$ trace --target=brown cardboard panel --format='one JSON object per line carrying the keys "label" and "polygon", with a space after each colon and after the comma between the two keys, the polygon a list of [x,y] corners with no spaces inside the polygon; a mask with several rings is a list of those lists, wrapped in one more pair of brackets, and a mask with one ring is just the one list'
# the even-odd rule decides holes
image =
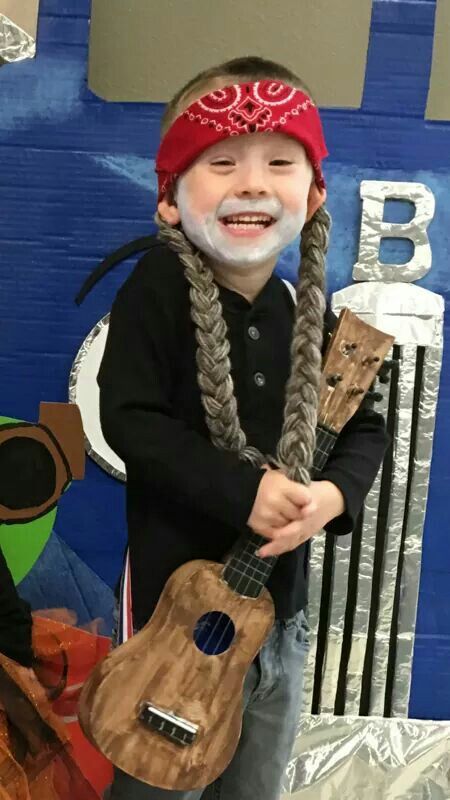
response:
{"label": "brown cardboard panel", "polygon": [[2,489],[0,500],[0,523],[23,523],[40,518],[54,507],[71,480],[83,480],[85,465],[84,435],[80,410],[76,404],[41,402],[39,410],[39,425],[24,423],[7,424],[0,427],[0,448],[2,455],[0,462],[0,485]]}
{"label": "brown cardboard panel", "polygon": [[39,424],[46,426],[53,433],[67,460],[72,478],[78,480],[83,479],[85,468],[85,451],[84,434],[80,410],[76,404],[40,402]]}
{"label": "brown cardboard panel", "polygon": [[371,14],[372,0],[255,0],[246,3],[238,0],[214,3],[209,0],[130,0],[92,0],[89,64],[89,86],[94,93],[109,101],[130,101],[167,102],[178,89],[199,71],[231,58],[246,55],[257,55],[278,61],[297,72],[311,90],[319,106],[360,107],[365,73]]}
{"label": "brown cardboard panel", "polygon": [[38,16],[39,0],[0,0],[0,14],[3,14],[11,20],[16,25],[23,30],[33,38],[36,38]]}
{"label": "brown cardboard panel", "polygon": [[426,119],[450,121],[450,93],[449,89],[450,81],[450,0],[437,0],[435,31],[433,56],[431,77],[426,114]]}

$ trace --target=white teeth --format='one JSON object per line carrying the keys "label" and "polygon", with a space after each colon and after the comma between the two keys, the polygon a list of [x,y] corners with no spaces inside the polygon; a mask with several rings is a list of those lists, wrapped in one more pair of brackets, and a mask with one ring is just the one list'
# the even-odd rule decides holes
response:
{"label": "white teeth", "polygon": [[269,223],[273,221],[271,217],[265,216],[246,216],[230,216],[223,219],[226,224],[264,224]]}
{"label": "white teeth", "polygon": [[260,223],[229,223],[228,222],[227,227],[237,229],[244,229],[248,230],[253,229],[256,227],[263,230],[268,226],[266,226]]}
{"label": "white teeth", "polygon": [[263,222],[270,221],[270,218],[266,217],[246,216],[238,216],[236,217],[231,217],[230,220],[234,222]]}

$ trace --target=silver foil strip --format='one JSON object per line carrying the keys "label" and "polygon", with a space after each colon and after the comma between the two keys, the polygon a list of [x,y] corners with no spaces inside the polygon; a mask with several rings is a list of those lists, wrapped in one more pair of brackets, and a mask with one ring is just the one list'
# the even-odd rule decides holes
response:
{"label": "silver foil strip", "polygon": [[422,538],[428,492],[430,467],[432,455],[433,440],[442,358],[442,343],[434,347],[428,347],[425,351],[414,462],[413,463],[408,515],[402,565],[400,596],[401,600],[397,622],[395,665],[391,710],[392,716],[406,716],[408,711],[411,681],[411,667],[413,655],[419,589],[422,547]]}
{"label": "silver foil strip", "polygon": [[352,533],[344,536],[335,537],[333,567],[329,614],[329,621],[325,654],[322,672],[322,680],[319,709],[321,713],[333,713],[335,706],[336,694],[342,650],[348,587],[350,557],[352,541]]}
{"label": "silver foil strip", "polygon": [[[350,651],[347,667],[345,702],[345,713],[351,715],[358,715],[360,707],[363,670],[368,637],[376,541],[377,524],[382,472],[381,466],[373,486],[366,499],[363,518],[357,587]],[[383,393],[383,400],[377,404],[377,411],[386,418],[389,402],[389,388],[386,392],[385,387],[378,386],[377,390],[385,389]]]}
{"label": "silver foil strip", "polygon": [[326,537],[324,530],[310,541],[310,554],[308,574],[308,622],[310,629],[309,641],[310,639],[309,651],[305,662],[303,684],[303,708],[306,714],[311,712],[314,686],[315,666],[317,647],[317,639],[320,615],[323,569]]}
{"label": "silver foil strip", "polygon": [[0,12],[0,62],[12,62],[21,61],[30,58],[34,58],[36,53],[36,40],[16,24],[8,17]]}
{"label": "silver foil strip", "polygon": [[450,800],[450,723],[438,722],[345,716],[341,717],[305,715],[300,720],[296,742],[285,776],[282,798],[299,800],[398,800]]}
{"label": "silver foil strip", "polygon": [[[421,287],[406,283],[388,284],[373,281],[348,287],[333,295],[333,310],[337,313],[346,305],[368,323],[395,336],[396,344],[407,346],[402,350],[415,359],[416,347],[426,348],[416,448],[421,457],[415,459],[410,505],[411,517],[408,521],[404,551],[397,638],[392,713],[407,715],[421,556],[421,541],[431,458],[434,419],[441,361],[442,333],[444,302],[442,297]],[[351,709],[354,714],[358,712],[361,684],[361,667],[365,656],[366,638],[364,633],[370,612],[371,592],[367,579],[371,584],[374,552],[370,553],[370,543],[366,552],[368,563],[361,559],[358,586],[358,598],[347,678],[346,713]],[[403,419],[398,419],[394,444],[397,462],[403,461],[403,480],[406,485],[410,462],[405,460],[402,442],[405,437],[403,426],[412,413],[412,396],[413,378],[410,368],[408,393],[411,409],[403,411]],[[378,487],[376,483],[365,506],[365,526],[370,527],[372,517],[372,532],[364,531],[364,542],[375,536]],[[386,666],[386,655],[388,651],[388,609],[383,607],[384,613],[378,635],[378,653]],[[375,708],[383,711],[382,696],[384,692],[386,676],[381,665],[373,661],[374,684],[379,678],[380,685],[373,688],[378,694]],[[397,557],[391,540],[391,549],[387,556],[391,563],[391,589],[394,581],[393,566]],[[392,502],[401,508],[398,497],[392,492]],[[399,394],[406,393],[400,376]],[[404,521],[397,517],[397,528]],[[383,643],[379,635],[382,631],[385,637]],[[380,593],[384,604],[383,588]]]}
{"label": "silver foil strip", "polygon": [[88,455],[103,469],[112,476],[122,481],[126,480],[125,467],[119,458],[109,447],[103,437],[100,424],[99,411],[99,391],[96,381],[98,370],[106,341],[109,324],[109,314],[106,314],[92,329],[82,344],[74,360],[69,377],[69,401],[78,405],[82,418],[85,435],[85,448]]}
{"label": "silver foil strip", "polygon": [[419,346],[434,345],[442,336],[442,323],[444,302],[442,297],[422,287],[407,283],[386,283],[374,281],[353,285],[334,293],[332,300],[332,307],[336,314],[343,308],[347,306],[364,321],[378,329],[394,336],[397,344],[415,344]]}
{"label": "silver foil strip", "polygon": [[379,597],[378,613],[375,633],[369,713],[374,716],[382,716],[384,712],[387,680],[387,672],[390,650],[390,640],[401,546],[403,525],[406,510],[407,489],[413,405],[417,348],[413,345],[404,345],[401,350],[396,411],[396,429],[394,443],[393,465],[385,540],[385,545]]}
{"label": "silver foil strip", "polygon": [[[358,262],[354,265],[353,276],[355,281],[377,280],[389,282],[396,281],[410,282],[423,277],[431,269],[432,255],[427,229],[435,214],[435,199],[433,193],[425,184],[413,182],[362,181],[360,189],[363,206]],[[414,245],[414,254],[411,260],[404,264],[392,264],[384,263],[379,260],[381,241],[383,237],[410,239]],[[389,223],[383,221],[385,202],[389,199],[409,201],[415,205],[415,214],[412,220],[406,223]]]}
{"label": "silver foil strip", "polygon": [[[358,571],[357,596],[352,633],[352,644],[347,671],[345,702],[346,714],[348,705],[353,705],[353,711],[348,713],[358,713],[361,693],[361,685],[369,621],[375,546],[375,538],[381,474],[380,470],[375,487],[375,492],[367,498],[365,509]],[[349,573],[352,542],[352,535],[336,537],[333,576],[330,603],[329,626],[322,678],[320,709],[325,713],[334,713],[345,626],[345,619],[348,596]],[[377,411],[386,415],[388,403],[389,391],[383,393],[383,402],[377,405]],[[370,513],[371,503],[375,508],[375,515]],[[378,390],[384,387],[376,386]]]}

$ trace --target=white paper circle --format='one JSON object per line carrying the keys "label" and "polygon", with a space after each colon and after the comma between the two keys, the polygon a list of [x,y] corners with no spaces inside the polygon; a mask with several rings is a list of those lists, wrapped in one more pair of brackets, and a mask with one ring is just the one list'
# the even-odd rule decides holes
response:
{"label": "white paper circle", "polygon": [[100,320],[87,336],[80,348],[71,368],[69,383],[69,400],[79,407],[82,418],[86,444],[86,450],[89,456],[109,474],[122,481],[126,480],[125,464],[109,446],[105,441],[101,428],[99,410],[99,388],[97,382],[97,377],[106,344],[109,324],[109,314]]}

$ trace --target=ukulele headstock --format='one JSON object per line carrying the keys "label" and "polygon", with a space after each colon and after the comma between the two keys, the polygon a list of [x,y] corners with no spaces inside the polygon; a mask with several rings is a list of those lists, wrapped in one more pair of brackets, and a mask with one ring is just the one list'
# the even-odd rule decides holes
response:
{"label": "ukulele headstock", "polygon": [[349,308],[342,310],[325,355],[323,365],[318,417],[318,423],[338,433],[356,412],[370,387],[395,339],[359,319]]}

